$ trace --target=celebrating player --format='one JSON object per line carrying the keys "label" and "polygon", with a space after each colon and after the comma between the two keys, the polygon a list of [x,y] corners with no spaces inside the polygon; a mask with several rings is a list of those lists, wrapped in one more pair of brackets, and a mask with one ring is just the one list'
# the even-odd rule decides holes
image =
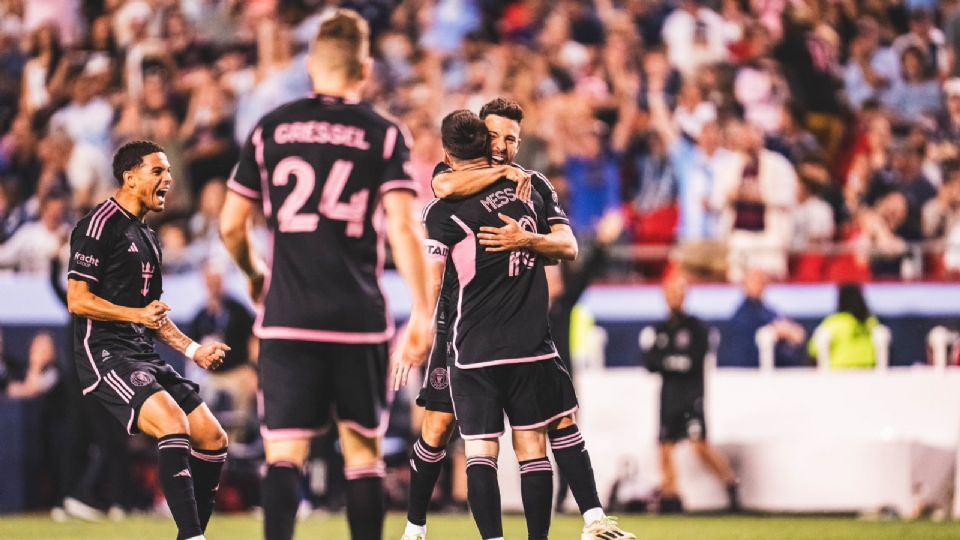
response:
{"label": "celebrating player", "polygon": [[202,346],[186,337],[167,316],[170,307],[162,301],[161,252],[156,234],[142,221],[147,212],[163,212],[166,197],[173,186],[170,164],[162,148],[150,141],[136,141],[121,146],[113,157],[113,172],[120,185],[115,196],[104,202],[83,218],[72,232],[67,301],[73,320],[76,364],[84,395],[93,395],[131,434],[141,431],[158,440],[158,466],[161,486],[178,528],[178,539],[201,540],[212,512],[221,470],[227,454],[227,435],[197,393],[198,386],[182,377],[156,354],[154,336],[206,369],[214,369],[221,364],[229,347],[219,342]]}
{"label": "celebrating player", "polygon": [[[526,250],[504,251],[484,251],[476,238],[482,228],[501,224],[505,219],[532,232],[547,227],[538,217],[543,215],[544,200],[535,192],[529,203],[518,200],[514,183],[504,179],[473,196],[456,201],[435,200],[423,211],[428,234],[427,249],[432,256],[430,271],[433,295],[438,295],[444,269],[454,273],[457,286],[457,317],[452,329],[453,364],[449,367],[450,390],[467,456],[468,500],[483,539],[494,539],[503,537],[497,471],[498,439],[504,432],[503,413],[509,417],[513,431],[514,448],[520,463],[522,495],[529,539],[548,538],[552,489],[552,467],[546,456],[546,432],[548,426],[577,408],[571,379],[559,360],[549,332],[547,320],[547,290],[543,259]],[[488,143],[484,122],[472,112],[461,110],[445,116],[440,130],[446,161],[455,170],[488,167]],[[406,371],[400,370],[401,383]]]}
{"label": "celebrating player", "polygon": [[[448,167],[440,167],[432,183],[437,195],[443,198],[460,198],[474,195],[504,178],[514,181],[519,198],[528,198],[532,188],[545,202],[543,213],[549,227],[548,234],[525,230],[509,217],[496,227],[484,227],[478,237],[483,249],[496,252],[527,249],[549,259],[568,260],[577,257],[577,243],[552,185],[541,173],[521,169],[514,161],[519,148],[523,110],[515,101],[497,97],[483,106],[480,113],[489,134],[491,158],[496,165],[451,171]],[[437,314],[437,334],[426,375],[417,403],[425,408],[422,425],[422,433],[411,454],[411,482],[408,509],[408,520],[403,540],[418,540],[426,537],[426,514],[431,495],[439,475],[446,446],[452,434],[455,420],[448,387],[447,373],[448,329],[454,324],[456,300],[452,299],[456,286],[451,273],[445,273]],[[569,483],[585,522],[583,539],[628,539],[636,537],[619,529],[615,519],[604,514],[598,495],[590,458],[573,417],[568,415],[552,426],[548,435],[558,467]]]}
{"label": "celebrating player", "polygon": [[[253,298],[263,301],[253,330],[261,340],[260,362],[263,408],[261,421],[268,469],[263,485],[264,527],[267,540],[290,540],[299,503],[300,471],[309,453],[309,438],[326,430],[335,418],[344,454],[348,521],[354,540],[381,539],[384,510],[382,479],[385,471],[380,447],[389,405],[387,344],[394,328],[377,280],[384,261],[380,209],[386,211],[386,228],[396,265],[412,290],[413,306],[404,341],[405,364],[423,362],[432,341],[432,304],[428,303],[421,226],[416,220],[414,183],[406,171],[409,154],[405,128],[358,101],[360,89],[371,73],[368,24],[353,11],[339,10],[322,22],[310,53],[309,67],[315,95],[283,106],[266,115],[254,129],[243,150],[221,214],[221,234],[230,253],[249,278]],[[250,249],[247,223],[259,201],[272,234],[269,270]]]}

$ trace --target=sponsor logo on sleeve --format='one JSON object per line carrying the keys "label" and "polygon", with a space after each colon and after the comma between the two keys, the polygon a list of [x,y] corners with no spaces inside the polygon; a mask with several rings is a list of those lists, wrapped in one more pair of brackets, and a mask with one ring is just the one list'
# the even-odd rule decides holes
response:
{"label": "sponsor logo on sleeve", "polygon": [[74,260],[77,265],[89,268],[99,267],[99,260],[92,255],[85,254],[78,252],[74,256]]}

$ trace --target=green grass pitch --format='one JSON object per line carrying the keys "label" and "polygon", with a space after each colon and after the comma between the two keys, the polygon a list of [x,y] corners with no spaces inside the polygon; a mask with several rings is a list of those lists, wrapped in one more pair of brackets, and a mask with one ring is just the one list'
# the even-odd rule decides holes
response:
{"label": "green grass pitch", "polygon": [[[960,537],[960,523],[900,522],[864,522],[853,519],[789,517],[639,517],[627,516],[620,521],[624,528],[636,532],[640,540],[750,540],[754,539],[825,540],[829,539],[844,540],[866,539],[875,540],[934,540]],[[120,523],[108,522],[93,524],[74,521],[58,524],[43,516],[1,516],[0,521],[0,540],[131,540],[174,540],[176,533],[171,519],[136,517]],[[251,516],[215,516],[207,533],[208,540],[261,540],[261,522]],[[349,540],[343,515],[312,516],[299,524],[296,539]],[[469,515],[436,515],[429,518],[430,540],[475,539],[479,536]],[[578,517],[563,516],[554,518],[550,539],[578,540],[582,521]],[[506,540],[521,540],[526,537],[522,516],[507,516],[504,522]],[[404,524],[404,516],[392,513],[386,527],[385,540],[399,540]]]}

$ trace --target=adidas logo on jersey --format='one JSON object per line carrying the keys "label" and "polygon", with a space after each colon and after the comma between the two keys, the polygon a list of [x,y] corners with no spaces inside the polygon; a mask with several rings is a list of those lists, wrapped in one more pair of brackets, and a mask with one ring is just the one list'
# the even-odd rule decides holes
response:
{"label": "adidas logo on jersey", "polygon": [[173,477],[192,477],[191,473],[188,467],[173,475]]}
{"label": "adidas logo on jersey", "polygon": [[135,253],[139,251],[134,243],[131,243],[129,249],[128,247],[128,252],[133,252]]}
{"label": "adidas logo on jersey", "polygon": [[107,350],[103,350],[101,356],[101,358],[105,359],[109,357],[110,355],[110,354]]}

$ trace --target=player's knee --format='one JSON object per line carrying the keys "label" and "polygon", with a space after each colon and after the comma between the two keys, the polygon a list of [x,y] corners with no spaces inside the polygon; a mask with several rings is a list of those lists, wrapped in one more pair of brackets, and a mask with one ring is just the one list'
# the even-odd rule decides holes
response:
{"label": "player's knee", "polygon": [[455,420],[454,414],[429,411],[424,416],[423,428],[421,435],[425,442],[430,445],[436,447],[445,446],[449,440]]}
{"label": "player's knee", "polygon": [[205,437],[205,442],[210,448],[215,449],[226,448],[228,445],[228,435],[219,424],[216,424],[213,429],[209,430],[209,432]]}
{"label": "player's knee", "polygon": [[518,460],[523,461],[542,458],[546,456],[546,438],[544,433],[540,431],[515,431],[513,438],[513,446]]}
{"label": "player's knee", "polygon": [[176,434],[184,434],[190,437],[191,433],[190,426],[185,414],[178,408],[174,408],[165,410],[165,414],[156,420],[157,427],[160,436]]}

